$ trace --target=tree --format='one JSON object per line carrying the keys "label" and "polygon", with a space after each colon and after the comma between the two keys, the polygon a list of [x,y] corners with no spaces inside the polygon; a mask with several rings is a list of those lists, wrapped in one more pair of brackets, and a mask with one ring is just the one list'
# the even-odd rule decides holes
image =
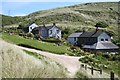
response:
{"label": "tree", "polygon": [[105,28],[109,26],[106,22],[99,22],[97,23],[96,23],[95,27],[98,27]]}

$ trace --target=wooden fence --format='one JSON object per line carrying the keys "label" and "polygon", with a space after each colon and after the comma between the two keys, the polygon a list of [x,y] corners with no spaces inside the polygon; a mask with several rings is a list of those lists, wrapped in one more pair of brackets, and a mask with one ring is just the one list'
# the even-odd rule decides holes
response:
{"label": "wooden fence", "polygon": [[[87,66],[86,64],[81,64],[81,68],[85,68],[85,70],[90,69],[91,71],[91,75],[94,75],[94,70],[97,71],[99,71],[100,75],[102,75],[102,69],[99,69]],[[115,80],[114,73],[115,72],[110,72],[110,80]]]}

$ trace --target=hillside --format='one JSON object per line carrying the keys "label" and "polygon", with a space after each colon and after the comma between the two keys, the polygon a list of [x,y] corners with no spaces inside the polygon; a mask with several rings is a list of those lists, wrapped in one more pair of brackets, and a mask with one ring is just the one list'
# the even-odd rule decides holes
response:
{"label": "hillside", "polygon": [[53,22],[54,22],[58,23],[58,25],[60,24],[61,27],[67,26],[69,27],[70,25],[75,27],[86,26],[92,26],[96,24],[96,22],[103,21],[107,22],[109,25],[116,26],[117,22],[116,19],[117,21],[118,11],[118,3],[116,2],[102,2],[98,3],[90,3],[82,4],[71,6],[64,7],[53,9],[41,11],[35,12],[30,14],[23,18],[27,19],[25,20],[30,20],[30,21],[32,20],[38,23],[39,24],[40,24],[44,23],[49,24]]}
{"label": "hillside", "polygon": [[71,24],[76,25],[79,27],[82,25],[89,26],[89,25],[93,25],[97,22],[100,21],[104,21],[111,25],[113,25],[117,24],[117,23],[116,19],[117,21],[118,11],[118,3],[116,2],[100,2],[96,3],[91,3],[81,4],[70,6],[69,6],[58,8],[47,10],[40,11],[32,13],[24,17],[12,17],[3,15],[2,14],[3,24],[7,25],[10,24],[6,22],[11,22],[11,24],[17,23],[19,22],[23,22],[27,23],[31,21],[34,21],[39,24],[45,23],[48,24],[54,22],[58,23],[59,24],[64,27],[65,24],[67,24],[67,26],[70,26]]}
{"label": "hillside", "polygon": [[[118,34],[117,29],[118,31],[118,26],[117,21],[119,13],[118,12],[118,2],[99,2],[97,3],[89,3],[81,4],[70,6],[63,7],[52,9],[40,11],[32,13],[23,17],[17,17],[11,18],[7,20],[6,19],[6,17],[3,17],[3,24],[7,25],[6,21],[9,22],[16,21],[12,24],[15,24],[19,22],[21,22],[21,25],[24,26],[32,22],[34,22],[38,24],[38,25],[42,25],[44,23],[48,25],[53,23],[53,22],[57,23],[58,26],[64,28],[68,27],[74,32],[76,29],[81,31],[83,28],[84,26],[87,31],[89,30],[93,30],[95,28],[94,25],[98,22],[102,21],[107,23],[110,26],[106,28],[103,29],[108,32],[113,36],[117,37]],[[18,20],[14,20],[14,18],[16,19]]]}
{"label": "hillside", "polygon": [[10,25],[17,24],[23,19],[20,17],[14,17],[3,15],[0,14],[0,15],[2,18],[2,26]]}

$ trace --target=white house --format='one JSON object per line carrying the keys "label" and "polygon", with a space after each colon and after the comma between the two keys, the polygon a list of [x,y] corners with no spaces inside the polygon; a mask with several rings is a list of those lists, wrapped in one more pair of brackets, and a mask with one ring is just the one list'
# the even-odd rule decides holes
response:
{"label": "white house", "polygon": [[35,27],[38,27],[38,25],[34,23],[33,23],[29,25],[28,24],[29,30],[30,33]]}
{"label": "white house", "polygon": [[37,27],[33,29],[34,34],[39,34],[40,33],[42,38],[44,38],[53,37],[57,39],[61,39],[61,29],[55,25],[55,22],[53,25],[49,26],[45,26],[45,25]]}

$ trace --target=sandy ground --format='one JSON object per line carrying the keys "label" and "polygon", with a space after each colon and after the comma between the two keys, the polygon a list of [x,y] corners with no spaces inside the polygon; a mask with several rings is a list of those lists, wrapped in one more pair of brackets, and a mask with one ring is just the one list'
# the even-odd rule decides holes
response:
{"label": "sandy ground", "polygon": [[[60,55],[48,52],[37,50],[24,47],[18,46],[13,44],[13,46],[17,47],[21,49],[27,50],[33,52],[35,52],[42,55],[47,57],[57,62],[62,65],[66,68],[68,69],[66,70],[68,70],[70,74],[69,75],[70,77],[74,77],[74,76],[78,70],[82,72],[83,74],[92,78],[110,78],[110,74],[108,74],[104,72],[101,74],[99,73],[101,72],[96,71],[95,70],[93,75],[91,75],[91,70],[89,69],[85,70],[85,69],[81,67],[81,63],[82,64],[84,63],[79,62],[79,59],[85,56],[78,57],[65,55]],[[2,43],[2,40],[0,40],[0,43]]]}

